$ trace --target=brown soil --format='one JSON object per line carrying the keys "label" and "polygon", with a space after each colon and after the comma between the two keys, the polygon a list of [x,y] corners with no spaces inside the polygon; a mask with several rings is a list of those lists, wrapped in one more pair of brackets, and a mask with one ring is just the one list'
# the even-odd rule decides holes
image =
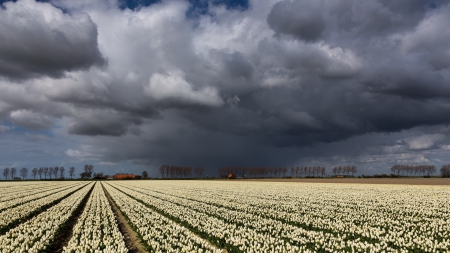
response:
{"label": "brown soil", "polygon": [[112,200],[110,196],[102,184],[103,189],[117,220],[120,232],[123,234],[125,243],[129,253],[144,253],[148,251],[145,248],[142,244],[140,239],[137,233],[132,229],[127,220]]}
{"label": "brown soil", "polygon": [[309,179],[303,178],[295,178],[293,179],[261,179],[229,180],[235,182],[282,182],[315,183],[339,183],[362,184],[393,184],[416,185],[450,185],[450,178],[313,178]]}

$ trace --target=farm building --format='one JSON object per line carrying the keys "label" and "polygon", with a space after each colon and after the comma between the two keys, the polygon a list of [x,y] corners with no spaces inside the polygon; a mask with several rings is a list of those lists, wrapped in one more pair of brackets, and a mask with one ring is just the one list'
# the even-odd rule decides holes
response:
{"label": "farm building", "polygon": [[135,179],[136,177],[136,175],[134,174],[115,174],[113,177],[113,179]]}

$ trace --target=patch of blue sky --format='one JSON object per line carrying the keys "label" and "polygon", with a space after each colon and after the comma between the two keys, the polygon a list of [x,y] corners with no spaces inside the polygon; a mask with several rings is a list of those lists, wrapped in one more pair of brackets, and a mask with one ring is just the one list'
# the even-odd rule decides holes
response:
{"label": "patch of blue sky", "polygon": [[[54,133],[53,133],[52,129],[48,130],[32,130],[25,128],[21,126],[17,126],[10,122],[6,120],[4,120],[3,123],[4,126],[9,127],[9,132],[16,134],[22,134],[24,135],[28,133],[33,135],[35,134],[44,135],[50,138],[54,137]],[[56,128],[60,128],[57,126],[53,127]]]}
{"label": "patch of blue sky", "polygon": [[[192,5],[193,9],[203,9],[208,8],[209,4],[216,5],[225,5],[229,9],[242,9],[244,10],[248,8],[248,0],[209,0],[211,1],[205,0],[188,0]],[[140,7],[144,7],[149,6],[156,3],[160,3],[162,0],[120,0],[120,7],[124,9],[127,8],[133,10],[139,9]]]}

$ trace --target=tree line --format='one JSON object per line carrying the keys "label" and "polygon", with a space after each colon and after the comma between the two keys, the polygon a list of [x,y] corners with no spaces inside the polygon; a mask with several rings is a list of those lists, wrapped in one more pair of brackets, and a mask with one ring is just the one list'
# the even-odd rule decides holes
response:
{"label": "tree line", "polygon": [[433,165],[393,165],[391,168],[391,172],[396,175],[398,176],[400,175],[405,176],[415,176],[419,175],[424,176],[430,176],[435,173],[436,173],[436,167]]}
{"label": "tree line", "polygon": [[296,167],[292,167],[291,170],[291,175],[294,177],[311,177],[322,176],[322,177],[326,175],[326,169],[325,167],[317,166],[308,166],[310,167],[304,166],[298,166]]}
{"label": "tree line", "polygon": [[239,177],[284,177],[288,176],[288,171],[291,177],[307,177],[326,176],[326,168],[319,166],[301,166],[291,167],[289,170],[285,167],[240,167],[226,166],[218,168],[218,173],[221,178],[225,178],[231,174],[236,175]]}
{"label": "tree line", "polygon": [[192,167],[179,166],[167,165],[162,165],[159,169],[162,178],[192,178],[192,172],[196,178],[200,178],[203,177],[204,169],[203,167],[195,167],[193,170]]}
{"label": "tree line", "polygon": [[223,166],[225,167],[220,167],[218,170],[219,177],[224,178],[226,178],[231,174],[235,175],[239,177],[276,177],[285,176],[287,172],[287,168],[279,167],[274,168],[266,167],[243,167]]}
{"label": "tree line", "polygon": [[[15,176],[20,175],[22,180],[27,179],[30,172],[32,179],[36,180],[37,176],[39,180],[46,179],[65,179],[65,174],[66,170],[64,166],[56,166],[54,167],[47,167],[33,168],[29,172],[28,168],[23,168],[18,171],[15,167],[8,168],[4,168],[3,173],[4,180],[8,180],[21,179]],[[83,171],[80,175],[81,178],[91,178],[93,173],[94,165],[85,165]],[[75,167],[70,167],[67,171],[71,179],[72,179],[75,174]]]}
{"label": "tree line", "polygon": [[332,171],[334,175],[350,175],[350,174],[354,175],[357,171],[356,167],[354,166],[337,166],[333,167]]}

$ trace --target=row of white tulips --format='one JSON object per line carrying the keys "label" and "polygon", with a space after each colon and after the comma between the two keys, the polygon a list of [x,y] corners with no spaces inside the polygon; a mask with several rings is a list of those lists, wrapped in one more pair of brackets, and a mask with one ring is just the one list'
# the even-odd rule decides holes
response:
{"label": "row of white tulips", "polygon": [[59,192],[72,187],[73,185],[80,184],[78,183],[58,183],[60,184],[55,184],[40,188],[27,188],[22,191],[18,192],[13,192],[9,193],[9,197],[2,200],[0,200],[0,212],[8,208],[15,206],[37,199]]}
{"label": "row of white tulips", "polygon": [[84,210],[74,227],[72,237],[64,249],[65,253],[116,253],[124,253],[128,252],[124,240],[123,236],[119,230],[115,217],[100,183],[95,184],[92,194],[88,200]]}
{"label": "row of white tulips", "polygon": [[26,187],[32,185],[40,185],[49,184],[49,182],[43,181],[5,181],[7,182],[3,182],[0,186],[0,190],[6,189],[21,188]]}
{"label": "row of white tulips", "polygon": [[52,194],[42,198],[30,201],[21,205],[11,208],[7,209],[0,213],[0,228],[5,227],[14,222],[25,217],[29,214],[38,209],[50,203],[63,197],[73,191],[82,186],[79,182],[78,184],[73,184],[66,188],[56,192]]}
{"label": "row of white tulips", "polygon": [[40,181],[36,182],[19,182],[14,181],[10,182],[3,182],[1,186],[0,187],[0,201],[7,200],[12,198],[18,194],[22,194],[25,192],[31,192],[36,189],[39,189],[47,187],[55,187],[54,184],[47,182]]}
{"label": "row of white tulips", "polygon": [[[449,237],[449,187],[415,186],[385,186],[326,184],[303,184],[208,182],[164,182],[140,183],[130,188],[152,198],[153,203],[157,203],[155,199],[178,204],[189,209],[205,212],[229,222],[233,221],[252,228],[259,232],[267,230],[274,236],[278,235],[291,241],[296,240],[301,243],[313,242],[316,247],[327,251],[349,249],[379,251],[409,251],[416,249],[429,252],[450,250]],[[312,231],[303,231],[294,224],[312,225]],[[365,238],[369,242],[363,242],[358,238]],[[127,186],[128,182],[121,182],[120,185]],[[298,240],[298,236],[306,238],[306,240]],[[287,222],[293,222],[294,226],[288,225]],[[327,233],[332,230],[333,234]]]}
{"label": "row of white tulips", "polygon": [[159,214],[153,211],[144,205],[126,195],[107,184],[104,184],[108,192],[118,207],[128,218],[145,242],[150,248],[150,252],[219,252],[223,251],[210,244],[207,240],[201,238],[190,231],[186,228]]}
{"label": "row of white tulips", "polygon": [[40,251],[45,251],[47,247],[52,241],[59,227],[66,222],[71,215],[79,205],[91,188],[93,183],[85,184],[86,186],[72,194],[53,207],[12,229],[4,235],[0,236],[0,253],[36,253]]}

